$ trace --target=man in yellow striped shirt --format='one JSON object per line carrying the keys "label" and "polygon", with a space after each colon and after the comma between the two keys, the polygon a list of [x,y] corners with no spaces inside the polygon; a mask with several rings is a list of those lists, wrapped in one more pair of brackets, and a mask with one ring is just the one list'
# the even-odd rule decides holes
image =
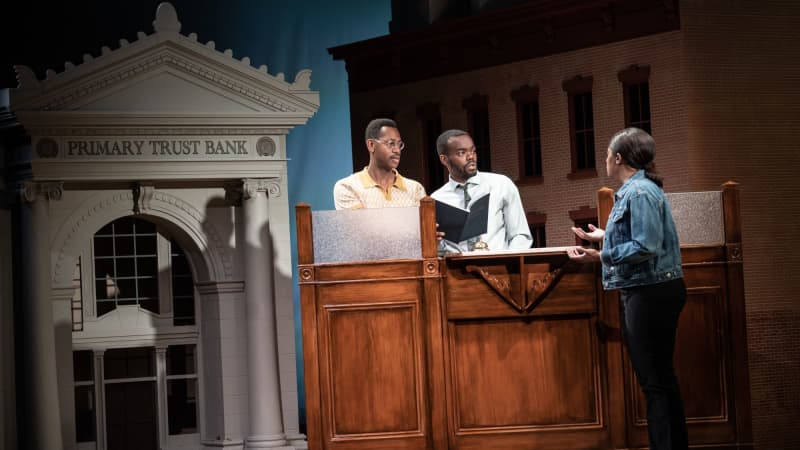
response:
{"label": "man in yellow striped shirt", "polygon": [[370,155],[369,165],[362,170],[337,181],[333,192],[336,209],[382,208],[391,207],[405,207],[418,206],[420,199],[426,195],[424,188],[420,183],[401,176],[397,170],[404,145],[396,123],[392,119],[380,118],[371,121],[366,128],[365,137],[367,149]]}

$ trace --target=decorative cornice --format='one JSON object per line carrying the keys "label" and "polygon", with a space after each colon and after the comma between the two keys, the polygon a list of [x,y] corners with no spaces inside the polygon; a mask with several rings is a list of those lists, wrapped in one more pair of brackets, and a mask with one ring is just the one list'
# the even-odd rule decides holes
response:
{"label": "decorative cornice", "polygon": [[210,70],[209,66],[180,56],[170,50],[163,52],[139,61],[132,65],[126,66],[123,70],[107,74],[101,78],[94,78],[64,93],[37,107],[38,110],[60,110],[64,105],[90,95],[104,88],[109,85],[117,83],[133,76],[138,76],[151,70],[165,66],[205,79],[230,91],[243,96],[263,106],[269,107],[281,112],[298,112],[296,108],[256,91],[252,86]]}
{"label": "decorative cornice", "polygon": [[[217,51],[214,41],[200,43],[195,33],[180,35],[181,26],[174,7],[165,1],[159,5],[153,25],[155,32],[149,35],[139,30],[133,43],[121,38],[115,50],[103,45],[99,55],[84,54],[82,62],[77,64],[67,60],[61,73],[48,69],[44,80],[38,80],[33,70],[25,66],[15,66],[19,87],[11,93],[19,99],[13,102],[18,109],[56,110],[73,101],[91,94],[105,87],[156,68],[165,66],[206,79],[232,93],[281,112],[295,112],[299,109],[315,112],[319,104],[318,93],[310,90],[311,70],[304,69],[297,72],[293,82],[287,82],[283,73],[269,74],[265,65],[256,68],[250,64],[250,57],[234,58],[232,49]],[[132,58],[146,56],[132,64],[125,61],[129,54]],[[276,96],[266,94],[264,86],[270,86],[274,89]],[[82,77],[89,81],[77,85],[69,83]],[[90,74],[103,73],[104,65],[107,72],[100,77],[91,77]],[[283,96],[292,100],[282,101],[277,98]],[[183,49],[189,50],[185,55],[178,52]],[[297,104],[289,104],[293,100],[297,100]],[[57,95],[48,97],[51,92]],[[223,73],[226,69],[230,76]]]}

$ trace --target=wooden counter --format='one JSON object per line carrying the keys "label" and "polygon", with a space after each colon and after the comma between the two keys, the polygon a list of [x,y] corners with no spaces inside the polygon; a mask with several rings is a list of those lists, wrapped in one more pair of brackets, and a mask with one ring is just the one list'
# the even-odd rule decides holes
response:
{"label": "wooden counter", "polygon": [[[477,252],[437,259],[432,200],[425,198],[420,208],[421,258],[411,259],[314,264],[311,209],[305,204],[297,207],[298,251],[309,449],[341,450],[424,449],[436,450],[611,449],[641,448],[647,445],[644,401],[627,360],[620,337],[617,293],[602,291],[598,266],[571,263],[563,248],[534,249],[520,252]],[[725,187],[721,196],[725,213],[725,244],[681,248],[689,297],[679,325],[676,366],[684,397],[692,448],[752,449],[742,274],[741,236],[736,185]],[[610,189],[597,194],[601,224],[610,210]]]}

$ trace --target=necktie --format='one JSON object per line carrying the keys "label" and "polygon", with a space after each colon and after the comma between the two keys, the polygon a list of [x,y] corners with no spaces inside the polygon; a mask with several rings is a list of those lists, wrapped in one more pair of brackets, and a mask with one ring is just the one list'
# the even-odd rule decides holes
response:
{"label": "necktie", "polygon": [[469,195],[467,187],[469,183],[464,183],[466,184],[460,185],[458,186],[463,189],[464,193],[463,206],[464,209],[467,209],[470,201],[471,199],[470,195]]}

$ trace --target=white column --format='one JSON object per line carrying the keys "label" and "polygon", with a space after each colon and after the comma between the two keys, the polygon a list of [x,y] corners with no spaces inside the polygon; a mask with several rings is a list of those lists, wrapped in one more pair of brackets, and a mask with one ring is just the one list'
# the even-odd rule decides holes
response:
{"label": "white column", "polygon": [[60,199],[62,190],[61,183],[38,183],[25,181],[21,185],[20,225],[22,297],[18,304],[22,307],[20,328],[21,344],[20,349],[23,354],[18,358],[22,367],[21,376],[17,385],[19,396],[17,400],[22,406],[22,413],[19,419],[19,447],[31,450],[60,450],[64,448],[61,430],[53,314],[53,308],[50,302],[50,275],[48,213],[48,201]]}
{"label": "white column", "polygon": [[106,414],[104,380],[104,356],[105,350],[99,350],[95,349],[93,352],[94,363],[93,367],[94,379],[95,405],[95,413],[96,435],[97,450],[106,450],[107,446],[106,437]]}
{"label": "white column", "polygon": [[158,434],[159,448],[167,448],[167,416],[168,412],[167,408],[166,363],[166,358],[167,346],[161,345],[155,346],[156,364],[157,402]]}
{"label": "white column", "polygon": [[283,432],[277,351],[277,341],[275,315],[275,298],[273,284],[273,259],[269,231],[269,211],[267,199],[268,190],[279,191],[279,185],[273,181],[257,179],[243,180],[244,262],[248,373],[248,392],[249,404],[248,415],[249,429],[246,444],[247,449],[287,447],[287,442]]}

